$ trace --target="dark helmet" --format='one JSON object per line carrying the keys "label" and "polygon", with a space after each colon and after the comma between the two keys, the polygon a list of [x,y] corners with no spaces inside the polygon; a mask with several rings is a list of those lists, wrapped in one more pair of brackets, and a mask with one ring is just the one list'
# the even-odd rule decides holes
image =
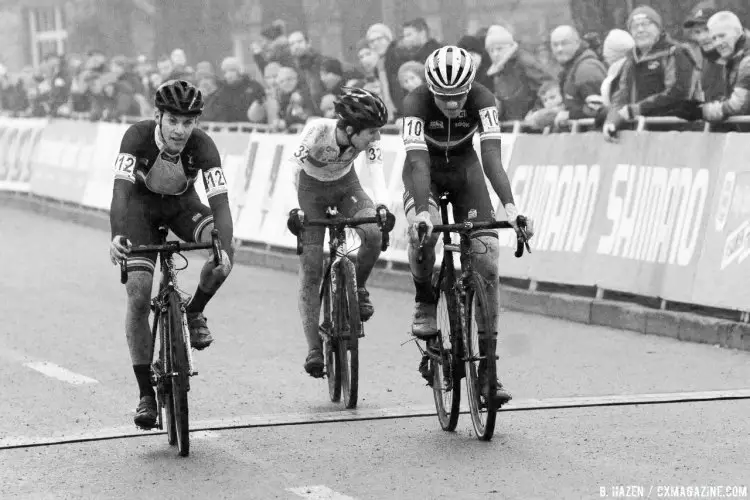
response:
{"label": "dark helmet", "polygon": [[385,125],[388,120],[388,111],[383,101],[376,95],[364,89],[349,87],[343,87],[341,95],[337,97],[334,103],[334,108],[339,118],[344,125],[350,125],[357,130],[368,128],[379,128]]}
{"label": "dark helmet", "polygon": [[196,116],[202,113],[204,105],[203,97],[201,91],[192,84],[183,80],[171,80],[164,83],[157,89],[155,97],[155,107],[162,111],[167,111],[175,115],[188,116]]}

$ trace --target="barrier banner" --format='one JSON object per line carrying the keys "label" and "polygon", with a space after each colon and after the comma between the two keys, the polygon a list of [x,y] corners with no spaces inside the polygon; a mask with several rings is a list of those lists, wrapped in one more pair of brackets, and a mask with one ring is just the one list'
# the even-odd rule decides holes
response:
{"label": "barrier banner", "polygon": [[0,190],[28,192],[31,175],[31,156],[38,148],[38,142],[42,132],[48,120],[44,118],[15,119],[0,117]]}
{"label": "barrier banner", "polygon": [[[549,135],[545,136],[523,135],[517,137],[509,172],[519,211],[535,218],[537,233],[532,241],[532,253],[521,260],[501,267],[501,275],[576,285],[597,285],[603,288],[681,301],[690,299],[716,178],[716,165],[720,165],[724,137],[719,134],[690,133],[650,134],[624,132],[616,144],[606,143],[599,133]],[[515,246],[513,234],[502,239],[501,263],[509,263]]]}
{"label": "barrier banner", "polygon": [[98,123],[51,119],[43,131],[31,160],[32,173],[31,180],[31,190],[34,194],[59,200],[80,204],[82,203],[98,139]]}
{"label": "barrier banner", "polygon": [[720,163],[705,164],[718,170],[716,178],[716,194],[712,204],[707,207],[710,214],[709,218],[691,302],[716,307],[746,311],[750,310],[750,259],[750,168],[750,146],[743,135],[730,133],[724,135],[723,156]]}
{"label": "barrier banner", "polygon": [[115,163],[123,136],[130,125],[113,123],[99,122],[95,124],[97,128],[97,140],[94,146],[94,151],[91,157],[91,162],[82,201],[82,205],[102,210],[109,210],[111,204],[114,179]]}

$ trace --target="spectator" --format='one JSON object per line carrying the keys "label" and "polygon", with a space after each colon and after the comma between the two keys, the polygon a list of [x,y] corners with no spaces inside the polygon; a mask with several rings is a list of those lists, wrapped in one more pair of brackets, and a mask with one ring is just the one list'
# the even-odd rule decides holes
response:
{"label": "spectator", "polygon": [[571,119],[576,120],[595,116],[595,111],[586,103],[590,96],[600,96],[601,86],[607,72],[604,65],[582,39],[575,28],[563,25],[552,31],[550,38],[550,44],[554,57],[563,69],[559,77],[560,88],[562,92],[564,107],[559,113],[555,120],[558,126],[565,125]]}
{"label": "spectator", "polygon": [[635,43],[629,32],[623,30],[615,29],[609,32],[603,43],[602,54],[605,63],[608,67],[607,76],[602,83],[601,92],[603,106],[607,107],[611,106],[611,96],[618,90],[621,72],[628,54],[633,50]]}
{"label": "spectator", "polygon": [[702,8],[694,12],[683,24],[692,43],[693,54],[701,69],[701,80],[706,102],[720,99],[725,96],[724,68],[720,61],[721,55],[715,50],[713,41],[707,27],[707,21],[718,11],[710,8]]}
{"label": "spectator", "polygon": [[324,118],[337,118],[337,116],[334,105],[336,97],[332,94],[326,94],[322,99],[320,106],[321,112]]}
{"label": "spectator", "polygon": [[320,73],[320,79],[322,83],[324,94],[332,94],[336,96],[340,95],[342,87],[344,83],[344,73],[342,65],[340,61],[334,58],[325,58],[321,66]]}
{"label": "spectator", "polygon": [[715,43],[715,47],[722,59],[726,61],[725,76],[726,85],[725,98],[707,103],[703,107],[703,115],[706,120],[713,122],[722,121],[732,116],[747,114],[750,110],[750,42],[745,34],[741,21],[734,13],[727,11],[721,11],[712,16],[707,23],[710,34]]}
{"label": "spectator", "polygon": [[216,98],[219,87],[219,83],[216,76],[207,72],[197,72],[196,75],[201,75],[198,80],[197,86],[204,98],[204,109],[210,109],[215,108],[213,102]]}
{"label": "spectator", "polygon": [[533,56],[519,47],[509,30],[501,26],[493,25],[488,30],[485,41],[486,50],[490,55],[492,63],[487,73],[494,80],[491,88],[499,102],[499,114],[501,120],[523,120],[530,110],[534,109],[538,99],[538,92],[542,84],[546,81],[554,79]]}
{"label": "spectator", "polygon": [[323,60],[323,56],[318,52],[313,49],[306,34],[300,31],[296,31],[289,35],[289,49],[295,63],[295,68],[299,76],[306,84],[312,98],[316,103],[320,101],[324,92],[323,85],[321,79],[321,68]]}
{"label": "spectator", "polygon": [[146,99],[150,102],[152,102],[157,87],[154,87],[151,81],[151,75],[154,71],[151,62],[143,55],[139,55],[137,61],[135,71],[139,81],[141,91]]}
{"label": "spectator", "polygon": [[423,65],[430,54],[441,47],[440,43],[430,36],[430,31],[429,27],[424,19],[420,17],[409,21],[403,24],[403,38],[402,43],[406,50],[405,59],[411,61],[416,61]]}
{"label": "spectator", "polygon": [[220,83],[211,107],[206,107],[203,118],[207,121],[230,122],[247,122],[249,109],[256,103],[262,104],[265,94],[263,87],[257,82],[251,79],[244,73],[238,60],[233,57],[226,57],[222,63],[221,69],[225,78]]}
{"label": "spectator", "polygon": [[399,108],[403,97],[403,93],[398,82],[398,69],[404,60],[404,56],[394,38],[391,30],[385,24],[377,23],[368,27],[367,38],[370,48],[378,55],[377,76],[381,83],[382,97],[389,111],[389,116],[395,116],[399,114]]}
{"label": "spectator", "polygon": [[405,93],[407,94],[420,86],[424,83],[424,76],[425,68],[424,64],[414,61],[407,61],[399,69],[398,76],[400,84]]}
{"label": "spectator", "polygon": [[21,79],[9,74],[4,66],[0,65],[0,109],[17,114],[26,110],[29,106],[28,98]]}
{"label": "spectator", "polygon": [[377,78],[377,68],[379,59],[379,55],[374,50],[369,47],[367,40],[360,40],[357,45],[357,51],[359,63],[364,73],[364,79],[373,78]]}
{"label": "spectator", "polygon": [[157,61],[157,69],[163,83],[171,79],[172,79],[173,69],[174,69],[172,61],[170,57],[166,55],[162,55]]}
{"label": "spectator", "polygon": [[254,61],[262,73],[269,62],[276,62],[284,66],[294,66],[294,61],[290,52],[289,43],[286,34],[286,25],[284,21],[280,20],[275,20],[272,24],[261,33],[262,39],[262,43],[253,43],[252,48],[254,55]]}
{"label": "spectator", "polygon": [[700,84],[700,72],[690,50],[685,46],[672,41],[663,30],[662,18],[652,7],[640,6],[632,11],[628,20],[628,27],[635,41],[635,50],[629,54],[622,69],[620,86],[612,99],[612,106],[607,115],[603,130],[608,137],[612,137],[626,120],[632,120],[640,116],[683,116],[689,119],[695,119],[694,114],[701,111],[695,104],[696,100],[702,100]]}
{"label": "spectator", "polygon": [[215,76],[215,72],[212,64],[208,61],[202,61],[197,64],[195,68],[195,74],[196,82],[200,81],[203,78],[207,76]]}
{"label": "spectator", "polygon": [[172,71],[167,79],[170,80],[176,79],[191,80],[191,76],[194,72],[194,70],[187,66],[187,58],[185,52],[181,49],[177,48],[171,52],[170,58],[172,65]]}
{"label": "spectator", "polygon": [[487,73],[491,63],[490,57],[485,48],[484,42],[478,37],[470,35],[465,35],[458,41],[457,46],[466,50],[471,54],[477,67],[477,71],[475,80],[492,91],[493,83],[492,79]]}
{"label": "spectator", "polygon": [[555,81],[549,80],[543,83],[539,90],[539,98],[542,103],[543,108],[530,111],[525,118],[525,122],[532,128],[536,130],[543,130],[548,127],[552,127],[559,124],[557,118],[561,112],[565,110],[563,97],[559,83]]}
{"label": "spectator", "polygon": [[295,69],[287,67],[282,67],[279,71],[277,78],[277,83],[279,90],[279,113],[280,127],[287,128],[293,125],[306,123],[307,119],[317,114],[317,104],[312,101],[309,92],[299,78],[298,74]]}

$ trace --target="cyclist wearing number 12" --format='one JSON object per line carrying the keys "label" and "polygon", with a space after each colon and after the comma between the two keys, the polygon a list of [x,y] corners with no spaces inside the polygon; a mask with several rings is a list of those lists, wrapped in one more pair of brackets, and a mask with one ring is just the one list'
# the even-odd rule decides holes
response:
{"label": "cyclist wearing number 12", "polygon": [[[155,96],[155,120],[145,120],[133,125],[125,132],[115,164],[115,176],[110,213],[111,231],[110,256],[114,265],[126,259],[129,277],[126,287],[127,296],[126,333],[133,367],[140,392],[140,399],[134,420],[137,426],[148,430],[156,425],[157,408],[150,376],[150,364],[153,356],[149,324],[150,300],[156,254],[128,258],[129,250],[135,245],[160,244],[158,226],[167,225],[180,239],[190,242],[209,242],[214,225],[218,230],[222,248],[222,265],[216,266],[211,255],[202,269],[199,285],[187,307],[187,315],[191,345],[201,351],[213,342],[202,311],[231,271],[233,226],[220,156],[213,140],[202,130],[195,128],[204,105],[201,91],[187,81],[171,80],[159,87]],[[202,176],[210,208],[202,203],[193,185]]]}
{"label": "cyclist wearing number 12", "polygon": [[[434,51],[425,61],[425,84],[411,92],[404,100],[404,116],[403,137],[406,155],[403,171],[404,193],[404,207],[409,225],[410,246],[409,257],[416,292],[412,331],[416,338],[429,338],[437,333],[436,310],[437,297],[433,294],[432,281],[437,235],[431,233],[432,225],[442,223],[436,200],[442,192],[448,192],[455,223],[468,219],[495,220],[495,215],[485,180],[485,175],[504,206],[509,222],[516,227],[518,214],[508,178],[501,162],[501,132],[495,98],[487,88],[475,81],[476,66],[469,52],[455,46],[445,46]],[[482,230],[472,234],[473,265],[486,281],[489,302],[495,306],[489,314],[493,324],[477,326],[480,338],[496,339],[498,328],[498,268],[499,246],[497,230]],[[418,263],[419,223],[425,223],[428,229],[423,261]],[[512,397],[498,381],[497,404],[508,402]],[[481,164],[474,149],[473,139],[476,132],[480,132]],[[480,361],[479,374],[482,381],[483,365]],[[483,384],[485,390],[489,386],[485,376]],[[529,226],[529,235],[534,233]]]}
{"label": "cyclist wearing number 12", "polygon": [[[301,133],[301,142],[289,160],[289,167],[297,171],[297,187],[299,208],[311,219],[325,219],[327,206],[335,206],[344,217],[375,217],[375,205],[362,187],[352,163],[362,152],[366,153],[365,162],[369,168],[383,167],[379,129],[387,123],[388,113],[384,103],[377,95],[362,89],[345,87],[334,103],[337,119],[314,119],[309,121]],[[301,237],[303,250],[300,259],[298,306],[308,347],[304,368],[308,374],[316,378],[323,377],[324,361],[319,333],[320,302],[319,293],[323,270],[325,227],[307,227]],[[376,224],[365,224],[356,228],[361,244],[356,261],[356,281],[361,320],[366,321],[373,315],[374,309],[365,286],[371,272],[381,252],[381,234]]]}

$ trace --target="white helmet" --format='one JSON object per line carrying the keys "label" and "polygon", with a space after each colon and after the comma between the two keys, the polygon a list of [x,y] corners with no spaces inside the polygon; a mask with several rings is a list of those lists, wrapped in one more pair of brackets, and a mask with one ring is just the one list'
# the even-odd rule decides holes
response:
{"label": "white helmet", "polygon": [[425,62],[425,78],[429,89],[433,94],[444,95],[454,95],[468,92],[475,77],[477,68],[470,53],[464,49],[452,45],[448,45],[434,51]]}

